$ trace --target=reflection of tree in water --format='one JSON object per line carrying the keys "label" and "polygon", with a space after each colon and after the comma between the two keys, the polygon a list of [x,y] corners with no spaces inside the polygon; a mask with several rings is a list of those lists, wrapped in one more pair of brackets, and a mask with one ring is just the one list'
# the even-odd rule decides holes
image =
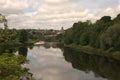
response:
{"label": "reflection of tree in water", "polygon": [[9,46],[0,45],[0,54],[5,53],[15,53],[17,50],[17,48],[14,48],[13,46],[13,48]]}
{"label": "reflection of tree in water", "polygon": [[26,46],[23,46],[19,48],[18,53],[21,55],[25,56],[26,58],[28,50]]}
{"label": "reflection of tree in water", "polygon": [[29,46],[29,49],[32,50],[34,46]]}
{"label": "reflection of tree in water", "polygon": [[66,61],[71,62],[74,69],[75,68],[81,70],[87,73],[88,72],[92,71],[92,73],[93,71],[96,77],[100,77],[107,78],[109,80],[120,80],[120,61],[114,60],[109,58],[93,55],[91,55],[84,53],[77,52],[67,48],[65,48],[64,50],[64,54],[63,52]]}
{"label": "reflection of tree in water", "polygon": [[51,47],[49,44],[44,44],[44,47],[47,49]]}
{"label": "reflection of tree in water", "polygon": [[55,42],[48,42],[44,44],[44,46],[46,49],[51,47],[54,48],[60,48],[62,51],[63,47],[63,44]]}

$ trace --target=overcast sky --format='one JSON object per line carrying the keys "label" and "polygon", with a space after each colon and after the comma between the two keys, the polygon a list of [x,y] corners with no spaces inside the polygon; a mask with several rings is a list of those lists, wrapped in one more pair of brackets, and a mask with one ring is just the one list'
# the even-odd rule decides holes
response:
{"label": "overcast sky", "polygon": [[109,15],[113,17],[115,17],[119,12],[120,14],[120,0],[0,0],[0,13],[1,13],[7,17],[8,21],[9,24],[8,24],[10,28],[15,28],[19,29],[23,28],[25,29],[29,28],[38,29],[59,29],[63,26],[65,29],[71,27],[74,22],[90,20],[94,21],[102,16]]}

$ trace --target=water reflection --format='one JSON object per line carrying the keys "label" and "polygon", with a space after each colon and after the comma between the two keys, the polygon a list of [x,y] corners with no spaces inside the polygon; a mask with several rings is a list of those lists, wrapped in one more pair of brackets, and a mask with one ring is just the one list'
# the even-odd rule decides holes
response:
{"label": "water reflection", "polygon": [[7,53],[15,53],[18,49],[13,47],[2,45],[0,45],[0,54]]}
{"label": "water reflection", "polygon": [[48,48],[45,48],[43,44],[43,46],[34,46],[32,50],[28,49],[28,53],[27,58],[28,59],[30,60],[29,64],[26,64],[26,65],[30,70],[30,72],[32,72],[34,77],[35,77],[36,80],[107,80],[101,77],[95,77],[94,73],[92,71],[88,73],[85,73],[87,72],[81,70],[77,70],[72,67],[71,63],[69,63],[66,61],[65,61],[62,50],[61,49],[56,47],[57,48],[52,47]]}
{"label": "water reflection", "polygon": [[109,80],[120,80],[120,61],[114,60],[109,58],[92,55],[90,55],[80,52],[82,53],[78,52],[77,52],[67,48],[64,49],[64,54],[65,60],[71,63],[73,67],[73,68],[83,71],[87,73],[92,72],[90,71],[94,72],[95,76],[96,77],[100,77],[107,78]]}
{"label": "water reflection", "polygon": [[47,49],[51,47],[54,48],[63,48],[63,44],[55,42],[46,42],[43,46]]}
{"label": "water reflection", "polygon": [[19,47],[18,52],[19,54],[25,56],[26,58],[28,50],[27,46],[21,46],[23,47]]}
{"label": "water reflection", "polygon": [[34,46],[30,45],[32,46],[28,46],[30,47],[28,48],[32,50]]}
{"label": "water reflection", "polygon": [[23,46],[18,48],[14,48],[6,46],[4,46],[0,47],[0,53],[4,53],[7,52],[12,53],[18,51],[19,54],[24,56],[29,60],[30,60],[29,64],[26,64],[26,65],[30,70],[31,74],[32,72],[36,80],[119,80],[120,78],[120,61],[114,60],[109,58],[92,55],[89,55],[81,52],[77,52],[68,48],[63,48],[63,45],[59,44],[56,44],[50,43],[48,44],[47,44],[39,46],[32,46],[26,47],[28,46]]}

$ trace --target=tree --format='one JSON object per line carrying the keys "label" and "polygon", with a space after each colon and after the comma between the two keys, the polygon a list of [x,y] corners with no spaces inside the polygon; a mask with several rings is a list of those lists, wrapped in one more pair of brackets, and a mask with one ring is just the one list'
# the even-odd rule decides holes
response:
{"label": "tree", "polygon": [[117,25],[114,25],[108,28],[108,29],[105,34],[104,33],[101,39],[101,45],[105,47],[106,48],[108,48],[109,45],[109,48],[112,47],[117,50],[119,50],[120,48],[120,24],[115,24]]}
{"label": "tree", "polygon": [[4,23],[4,29],[0,29],[0,43],[8,43],[15,39],[16,33],[14,32],[11,31],[13,30],[8,29],[7,21],[6,17],[1,14],[0,15],[0,23]]}
{"label": "tree", "polygon": [[64,42],[68,44],[72,44],[73,43],[77,45],[83,45],[81,46],[88,45],[95,48],[100,48],[105,50],[106,48],[106,50],[110,48],[112,49],[114,48],[115,50],[119,50],[120,48],[120,35],[119,37],[120,33],[120,14],[114,19],[112,21],[110,16],[104,16],[100,19],[96,21],[96,22],[92,24],[91,21],[87,21],[83,22],[79,21],[79,22],[73,24],[73,27],[67,30],[66,29]]}
{"label": "tree", "polygon": [[120,23],[120,14],[118,14],[116,18],[112,21],[114,21],[114,24]]}
{"label": "tree", "polygon": [[22,29],[20,32],[19,37],[19,41],[22,43],[26,43],[28,40],[28,34],[26,30]]}
{"label": "tree", "polygon": [[67,30],[64,35],[64,42],[65,44],[69,44],[73,43],[73,32],[72,28],[71,28]]}
{"label": "tree", "polygon": [[0,14],[0,23],[4,23],[4,29],[7,29],[8,28],[7,21],[6,17],[4,15]]}
{"label": "tree", "polygon": [[80,45],[84,45],[82,46],[87,45],[88,45],[90,40],[89,39],[89,34],[87,33],[83,33],[80,38]]}
{"label": "tree", "polygon": [[[32,78],[32,74],[27,71],[30,69],[25,68],[24,66],[24,68],[20,65],[27,62],[26,58],[20,55],[17,55],[17,56],[13,54],[9,54],[5,53],[1,55],[0,56],[0,80],[23,80],[25,79],[21,79],[19,78],[23,76],[27,77],[31,76],[31,78]],[[28,80],[32,80],[33,79],[28,79]]]}

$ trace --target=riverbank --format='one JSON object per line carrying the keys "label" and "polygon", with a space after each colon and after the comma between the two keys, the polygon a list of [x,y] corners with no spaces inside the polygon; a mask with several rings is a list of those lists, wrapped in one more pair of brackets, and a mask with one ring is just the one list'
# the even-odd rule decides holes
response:
{"label": "riverbank", "polygon": [[65,47],[72,48],[70,49],[76,50],[80,52],[82,51],[82,52],[93,55],[96,55],[109,57],[115,59],[120,60],[120,52],[118,51],[111,52],[109,51],[102,51],[104,50],[94,48],[89,46],[84,46],[73,44],[69,44],[71,45],[65,45]]}
{"label": "riverbank", "polygon": [[21,43],[17,41],[13,42],[3,43],[0,44],[0,48],[3,49],[18,48],[22,46],[33,46],[36,41],[37,43],[37,40],[30,40],[24,43]]}
{"label": "riverbank", "polygon": [[28,43],[30,42],[28,42],[26,43],[22,44],[24,43],[6,43],[0,44],[0,46],[13,47],[26,46],[24,45],[29,46],[34,44],[34,42],[32,42]]}

